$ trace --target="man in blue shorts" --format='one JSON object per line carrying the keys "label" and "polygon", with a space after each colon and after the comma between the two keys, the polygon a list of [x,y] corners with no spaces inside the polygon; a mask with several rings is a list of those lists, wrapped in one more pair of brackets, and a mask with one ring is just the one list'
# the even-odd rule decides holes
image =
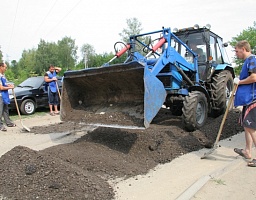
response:
{"label": "man in blue shorts", "polygon": [[[251,49],[250,44],[244,40],[237,43],[235,47],[235,51],[237,58],[245,60],[241,70],[239,78],[234,78],[234,83],[238,85],[238,87],[235,95],[234,106],[243,106],[243,108],[239,121],[244,128],[246,144],[245,149],[241,149],[235,148],[234,151],[243,157],[247,159],[252,159],[252,147],[253,143],[256,147],[256,56],[251,53]],[[252,167],[256,167],[256,158],[248,162],[248,166]]]}
{"label": "man in blue shorts", "polygon": [[[57,107],[59,103],[58,93],[57,89],[57,75],[61,70],[61,68],[60,67],[56,67],[52,65],[50,65],[49,70],[45,73],[44,78],[45,82],[48,83],[48,97],[49,101],[50,115],[52,115],[59,114],[58,107]],[[53,106],[54,108],[54,113],[53,110]]]}

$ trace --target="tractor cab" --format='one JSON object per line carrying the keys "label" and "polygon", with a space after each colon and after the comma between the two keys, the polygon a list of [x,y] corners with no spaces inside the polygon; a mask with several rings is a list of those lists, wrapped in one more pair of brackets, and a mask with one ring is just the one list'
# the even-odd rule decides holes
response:
{"label": "tractor cab", "polygon": [[[222,38],[217,35],[210,30],[210,26],[207,26],[200,28],[196,25],[193,27],[177,30],[173,30],[174,34],[194,52],[197,56],[198,65],[199,77],[201,81],[206,81],[210,79],[215,70],[223,70],[224,65],[230,63],[227,56],[226,52],[223,48],[227,46],[227,44],[222,42]],[[193,57],[192,53],[188,52],[187,49],[178,42],[174,40],[172,43],[172,45],[188,62],[193,63]]]}

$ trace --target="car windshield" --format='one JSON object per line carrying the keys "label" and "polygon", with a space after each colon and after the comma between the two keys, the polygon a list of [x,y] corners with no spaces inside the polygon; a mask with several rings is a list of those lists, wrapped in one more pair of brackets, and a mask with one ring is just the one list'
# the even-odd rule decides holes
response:
{"label": "car windshield", "polygon": [[42,77],[31,77],[27,79],[17,86],[20,87],[24,87],[39,88],[41,86],[44,80],[44,78]]}

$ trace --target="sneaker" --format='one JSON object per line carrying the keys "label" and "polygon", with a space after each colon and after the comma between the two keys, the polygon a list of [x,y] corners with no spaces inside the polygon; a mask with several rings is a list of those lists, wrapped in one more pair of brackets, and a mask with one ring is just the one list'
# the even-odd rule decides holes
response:
{"label": "sneaker", "polygon": [[7,130],[3,125],[0,129],[2,131],[7,131]]}
{"label": "sneaker", "polygon": [[13,123],[11,124],[6,125],[9,127],[16,127],[16,124]]}

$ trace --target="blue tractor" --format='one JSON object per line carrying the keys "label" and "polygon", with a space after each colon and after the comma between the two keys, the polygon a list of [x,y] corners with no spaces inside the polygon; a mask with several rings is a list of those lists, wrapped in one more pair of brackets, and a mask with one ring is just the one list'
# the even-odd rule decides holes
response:
{"label": "blue tractor", "polygon": [[[212,32],[208,26],[203,27],[196,26],[173,31],[169,28],[163,28],[157,31],[130,36],[130,41],[126,44],[121,42],[116,44],[123,44],[121,51],[117,51],[115,57],[100,67],[96,67],[85,69],[65,72],[64,77],[62,93],[61,110],[61,120],[66,121],[73,121],[97,126],[127,128],[147,128],[160,109],[170,109],[173,115],[181,116],[184,128],[191,132],[198,129],[204,125],[209,115],[216,117],[224,113],[233,88],[234,70],[230,64],[224,48],[228,45],[222,42],[222,38]],[[114,59],[119,58],[122,54],[127,54],[127,58],[122,64],[110,64]]]}

